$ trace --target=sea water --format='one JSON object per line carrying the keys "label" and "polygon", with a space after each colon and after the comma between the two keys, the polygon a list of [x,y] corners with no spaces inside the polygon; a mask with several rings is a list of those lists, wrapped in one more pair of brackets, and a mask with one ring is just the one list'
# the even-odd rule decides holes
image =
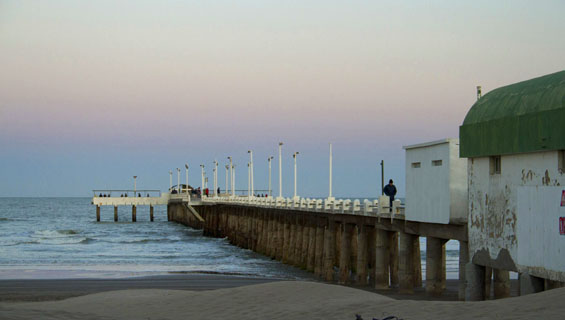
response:
{"label": "sea water", "polygon": [[[155,206],[155,222],[149,222],[149,206],[137,206],[137,222],[131,223],[131,206],[119,206],[119,222],[113,222],[113,206],[101,206],[101,222],[96,222],[96,214],[90,198],[0,198],[0,279],[98,277],[122,277],[181,272],[234,274],[292,279],[303,279],[311,276],[307,273],[256,253],[230,245],[227,240],[202,236],[202,232],[173,222],[167,222],[165,206]],[[458,258],[458,242],[447,242],[447,278],[457,278]],[[425,271],[425,239],[421,237],[422,266]]]}

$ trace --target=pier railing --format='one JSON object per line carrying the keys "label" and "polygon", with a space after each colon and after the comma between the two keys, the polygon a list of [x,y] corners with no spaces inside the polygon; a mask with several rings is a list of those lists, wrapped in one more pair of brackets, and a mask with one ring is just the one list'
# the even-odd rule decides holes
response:
{"label": "pier railing", "polygon": [[118,192],[122,197],[161,197],[161,191],[156,189],[102,189],[93,190],[93,197],[117,197]]}
{"label": "pier railing", "polygon": [[378,200],[340,199],[286,198],[237,196],[219,197],[209,196],[211,197],[202,196],[202,203],[220,203],[262,207],[285,209],[305,211],[323,212],[335,214],[343,214],[380,217],[404,219],[404,206],[401,205],[401,201],[399,199],[392,201],[392,208],[390,204],[389,196],[381,196]]}

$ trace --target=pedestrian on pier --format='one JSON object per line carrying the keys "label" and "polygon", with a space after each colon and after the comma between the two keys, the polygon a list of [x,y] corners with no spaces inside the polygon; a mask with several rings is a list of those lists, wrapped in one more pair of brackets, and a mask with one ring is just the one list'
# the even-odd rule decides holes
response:
{"label": "pedestrian on pier", "polygon": [[218,186],[217,191],[218,196],[221,192],[220,191],[220,187],[219,188]]}
{"label": "pedestrian on pier", "polygon": [[384,194],[388,196],[390,201],[389,206],[389,210],[392,211],[392,203],[397,192],[397,190],[394,184],[392,179],[390,179],[389,182],[389,184],[384,187]]}

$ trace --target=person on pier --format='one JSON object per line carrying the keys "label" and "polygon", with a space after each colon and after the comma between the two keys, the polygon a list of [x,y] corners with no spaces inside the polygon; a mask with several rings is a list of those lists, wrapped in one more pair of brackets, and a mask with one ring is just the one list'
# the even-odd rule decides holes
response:
{"label": "person on pier", "polygon": [[389,206],[389,210],[392,211],[392,203],[397,192],[397,190],[394,184],[392,179],[390,179],[389,182],[389,184],[384,187],[384,194],[388,196],[390,201]]}

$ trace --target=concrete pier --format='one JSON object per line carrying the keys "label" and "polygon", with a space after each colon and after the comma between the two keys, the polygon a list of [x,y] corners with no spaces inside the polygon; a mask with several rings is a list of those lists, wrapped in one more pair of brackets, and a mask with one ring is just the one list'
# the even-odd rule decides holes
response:
{"label": "concrete pier", "polygon": [[368,244],[367,229],[364,225],[360,225],[357,229],[357,245],[356,278],[356,283],[359,285],[364,286],[368,284]]}
{"label": "concrete pier", "polygon": [[381,229],[377,229],[375,233],[376,235],[375,262],[374,272],[375,274],[375,289],[389,289],[390,261],[390,239],[389,232]]}
{"label": "concrete pier", "polygon": [[401,293],[413,293],[415,284],[414,279],[414,250],[413,241],[414,235],[408,234],[404,232],[399,232],[399,252],[398,256],[399,262],[398,261],[399,269],[399,288]]}
{"label": "concrete pier", "polygon": [[427,237],[426,244],[426,293],[435,296],[441,295],[445,287],[445,240],[433,237]]}

